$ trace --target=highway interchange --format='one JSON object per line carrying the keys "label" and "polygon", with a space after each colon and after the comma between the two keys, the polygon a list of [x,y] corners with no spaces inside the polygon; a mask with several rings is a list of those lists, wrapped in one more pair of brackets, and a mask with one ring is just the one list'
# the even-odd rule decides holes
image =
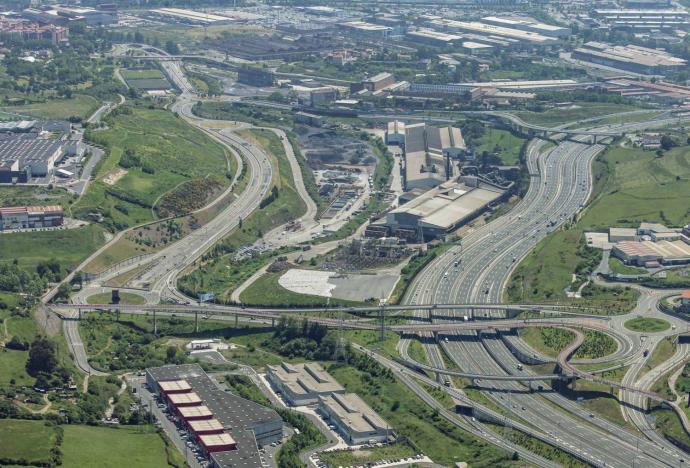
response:
{"label": "highway interchange", "polygon": [[[512,427],[561,449],[594,466],[679,466],[685,455],[650,428],[643,412],[647,398],[638,392],[621,391],[621,399],[632,405],[622,407],[624,414],[645,436],[625,430],[599,417],[594,417],[580,405],[552,391],[533,393],[529,390],[539,385],[548,390],[548,384],[538,379],[528,387],[510,378],[536,379],[528,370],[518,370],[518,361],[495,330],[478,332],[450,324],[464,321],[461,315],[488,320],[505,316],[502,308],[460,311],[439,307],[434,310],[433,324],[425,331],[419,324],[430,320],[428,307],[409,308],[418,319],[412,322],[421,328],[407,330],[423,336],[422,343],[431,367],[445,368],[444,352],[463,373],[507,378],[492,380],[477,377],[474,382],[492,405],[501,409],[501,414],[468,399],[460,389],[438,385],[458,401],[464,401]],[[453,304],[500,304],[506,283],[515,266],[538,242],[584,207],[592,190],[591,163],[606,146],[602,144],[587,144],[584,137],[572,137],[546,150],[546,141],[535,139],[527,146],[526,161],[531,178],[529,190],[519,204],[507,214],[468,233],[461,242],[434,260],[415,280],[406,294],[405,305]],[[177,61],[162,61],[163,68],[182,93],[171,109],[232,150],[240,164],[246,164],[251,178],[247,188],[213,220],[197,232],[139,263],[130,264],[108,273],[109,278],[145,264],[151,265],[140,279],[151,286],[146,300],[152,304],[166,298],[185,303],[190,300],[176,290],[176,278],[181,271],[193,262],[255,210],[268,191],[273,173],[268,154],[231,131],[211,131],[191,111],[196,98]],[[540,466],[555,466],[551,462],[503,439],[477,420],[447,412],[417,381],[436,386],[434,381],[401,368],[399,364],[373,353],[380,362],[393,370],[399,378],[428,404],[437,408],[446,419],[481,438],[511,451],[517,451],[522,458]],[[639,336],[628,337],[619,319],[613,326],[620,347],[614,360],[626,359],[633,364],[623,380],[624,385],[648,389],[657,378],[686,360],[690,351],[686,345],[680,345],[672,359],[639,378],[644,361]],[[89,373],[98,372],[88,365],[75,321],[64,320],[65,331],[78,366]],[[660,120],[609,126],[586,133],[605,135],[673,123],[678,119]],[[400,354],[406,357],[411,335],[405,334],[399,345]],[[309,207],[303,220],[311,230],[314,212]],[[73,301],[81,304],[93,290],[88,288]],[[652,336],[645,345],[651,349],[663,336]],[[362,321],[360,326],[371,327],[370,323]],[[300,195],[308,202],[305,189]],[[252,311],[236,310],[239,315]],[[304,189],[295,176],[296,185]]]}

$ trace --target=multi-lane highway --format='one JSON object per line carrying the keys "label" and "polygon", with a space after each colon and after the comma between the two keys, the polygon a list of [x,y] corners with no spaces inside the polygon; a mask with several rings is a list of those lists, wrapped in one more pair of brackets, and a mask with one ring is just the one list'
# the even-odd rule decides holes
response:
{"label": "multi-lane highway", "polygon": [[[591,188],[590,166],[597,154],[603,149],[603,145],[587,145],[567,140],[541,155],[539,142],[531,142],[527,152],[527,164],[532,177],[529,191],[519,205],[507,215],[466,235],[461,245],[451,249],[428,266],[410,288],[407,299],[411,303],[484,302],[500,303],[504,287],[514,266],[550,231],[574,215],[588,200]],[[553,393],[541,396],[524,393],[525,387],[515,382],[492,381],[485,384],[484,394],[515,415],[534,422],[539,428],[588,452],[589,463],[628,467],[635,462],[655,467],[678,463],[678,451],[664,451],[656,444],[636,436],[621,435],[619,428],[598,418],[574,418],[568,414],[582,411],[578,405]],[[484,339],[472,331],[447,335],[441,342],[449,356],[463,371],[488,374],[517,374],[517,362],[501,340]],[[649,123],[608,126],[609,131],[640,129]]]}

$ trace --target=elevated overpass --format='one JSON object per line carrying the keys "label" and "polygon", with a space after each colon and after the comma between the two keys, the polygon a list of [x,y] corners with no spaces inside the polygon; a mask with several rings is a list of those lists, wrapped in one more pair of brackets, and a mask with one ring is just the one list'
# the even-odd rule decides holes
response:
{"label": "elevated overpass", "polygon": [[[387,330],[399,333],[445,332],[493,330],[542,327],[567,329],[575,334],[576,339],[559,354],[557,361],[565,375],[553,374],[534,376],[497,376],[478,374],[457,375],[477,379],[526,381],[552,379],[557,377],[563,379],[583,379],[640,394],[660,402],[669,403],[666,398],[653,392],[642,390],[600,377],[578,369],[568,362],[570,358],[584,341],[585,335],[574,327],[597,330],[606,332],[610,331],[609,323],[600,316],[598,321],[588,317],[561,319],[527,319],[521,320],[505,319],[436,323],[410,324],[387,324],[364,319],[348,320],[328,317],[308,316],[308,320],[330,327],[348,329]],[[153,313],[155,334],[156,313],[168,315],[194,316],[198,322],[199,312],[203,315],[240,316],[269,320],[273,323],[278,319],[304,313],[320,312],[325,309],[264,309],[209,305],[156,304],[147,305],[113,304],[47,304],[48,307],[65,319],[80,319],[83,312],[98,312]],[[535,304],[506,305],[494,304],[449,304],[437,306],[442,308],[483,306],[492,309],[504,309],[508,307],[525,310],[534,310]],[[407,364],[420,367],[431,372],[453,375],[452,371],[425,365],[408,359]],[[383,311],[381,307],[362,307],[346,309],[328,309],[329,312],[344,310]],[[396,306],[401,310],[415,308],[430,309],[431,305]]]}
{"label": "elevated overpass", "polygon": [[198,312],[206,314],[238,314],[243,316],[266,317],[276,317],[306,313],[323,312],[336,313],[341,312],[356,315],[366,315],[374,313],[378,315],[397,315],[401,312],[420,310],[429,312],[429,318],[445,318],[434,316],[441,311],[467,311],[470,315],[477,311],[505,311],[509,313],[534,312],[552,315],[563,315],[606,320],[608,316],[596,313],[605,309],[594,307],[585,308],[581,306],[566,304],[548,304],[540,303],[506,304],[470,303],[456,304],[426,304],[392,305],[383,306],[377,305],[354,307],[313,307],[291,308],[267,307],[246,307],[239,305],[225,305],[206,303],[200,305],[194,304],[177,304],[145,304],[141,305],[121,304],[49,304],[54,311],[67,310],[85,311],[108,310],[125,312],[135,310],[174,312]]}

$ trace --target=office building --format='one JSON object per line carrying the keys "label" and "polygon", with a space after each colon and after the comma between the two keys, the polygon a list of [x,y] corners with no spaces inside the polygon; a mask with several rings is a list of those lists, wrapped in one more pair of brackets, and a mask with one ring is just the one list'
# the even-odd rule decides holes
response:
{"label": "office building", "polygon": [[396,82],[394,75],[386,72],[381,73],[377,74],[370,78],[361,81],[363,88],[371,92],[375,92],[386,88],[392,85]]}
{"label": "office building", "polygon": [[435,97],[448,97],[465,95],[469,93],[470,97],[478,97],[477,88],[472,86],[467,86],[460,84],[440,84],[418,83],[411,83],[407,89],[403,91],[403,94],[414,96]]}
{"label": "office building", "polygon": [[300,406],[318,403],[320,396],[336,393],[344,393],[344,388],[317,363],[290,364],[284,362],[276,366],[267,365],[267,378],[276,391],[282,394],[285,401],[294,406]]}
{"label": "office building", "polygon": [[53,227],[57,227],[62,225],[64,220],[64,212],[62,206],[51,205],[47,206],[33,206],[11,207],[0,208],[0,231],[6,230]]}
{"label": "office building", "polygon": [[274,410],[224,391],[207,375],[198,364],[168,366],[146,369],[146,382],[150,390],[160,396],[177,418],[179,424],[188,430],[215,467],[237,467],[260,468],[262,464],[259,447],[278,441],[282,438],[282,420]]}
{"label": "office building", "polygon": [[386,442],[393,436],[389,424],[382,418],[357,395],[352,393],[339,394],[335,393],[319,397],[319,410],[329,422],[335,426],[349,444],[360,444],[380,442]]}

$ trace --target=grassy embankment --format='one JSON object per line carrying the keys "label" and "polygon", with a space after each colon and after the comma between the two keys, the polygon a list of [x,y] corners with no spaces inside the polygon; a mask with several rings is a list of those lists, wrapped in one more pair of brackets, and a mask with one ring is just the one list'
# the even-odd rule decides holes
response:
{"label": "grassy embankment", "polygon": [[[672,149],[659,158],[652,152],[616,145],[607,150],[594,164],[595,186],[593,201],[575,224],[571,223],[544,239],[521,263],[511,279],[507,290],[506,299],[511,302],[530,301],[568,301],[565,291],[569,285],[576,289],[600,261],[602,252],[585,246],[584,235],[585,230],[605,230],[612,226],[636,227],[643,221],[664,223],[669,226],[682,226],[688,222],[687,200],[690,196],[690,153],[687,146]],[[591,285],[584,288],[583,298],[575,302],[608,307],[609,314],[630,310],[637,294],[628,288],[603,288]],[[577,282],[571,283],[573,273],[578,275]]]}
{"label": "grassy embankment", "polygon": [[647,270],[645,269],[627,265],[625,264],[619,259],[615,257],[609,257],[609,266],[612,272],[623,275],[635,275],[646,274]]}
{"label": "grassy embankment", "polygon": [[[97,168],[94,181],[85,195],[73,208],[74,212],[84,216],[92,212],[97,212],[105,216],[106,224],[117,230],[155,219],[152,211],[163,195],[185,187],[184,182],[203,179],[215,179],[224,186],[228,186],[228,156],[221,145],[207,137],[201,132],[168,111],[126,106],[105,118],[109,129],[89,132],[88,138],[107,149],[107,155]],[[134,156],[127,156],[128,152]]]}
{"label": "grassy embankment", "polygon": [[[107,148],[107,155],[96,168],[94,181],[85,195],[72,209],[80,216],[86,216],[90,213],[99,213],[104,216],[103,224],[111,230],[119,230],[138,224],[152,221],[158,216],[180,215],[201,207],[218,195],[229,183],[237,168],[236,160],[221,145],[169,112],[135,107],[107,117],[108,129],[90,132],[90,138]],[[123,237],[105,251],[85,269],[90,272],[97,272],[126,258],[152,252],[188,233],[214,216],[222,208],[234,199],[233,194],[214,208],[192,216],[188,216],[138,229]]]}
{"label": "grassy embankment", "polygon": [[543,125],[551,127],[562,124],[615,113],[631,111],[640,109],[630,105],[610,103],[583,102],[568,109],[551,109],[541,112],[522,111],[514,113],[528,123],[539,125]]}

